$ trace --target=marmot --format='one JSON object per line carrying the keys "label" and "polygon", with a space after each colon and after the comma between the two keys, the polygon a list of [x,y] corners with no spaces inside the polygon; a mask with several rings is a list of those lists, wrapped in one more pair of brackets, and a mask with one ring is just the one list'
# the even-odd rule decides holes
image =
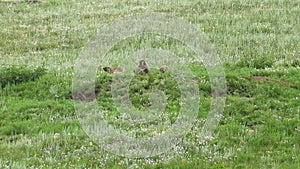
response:
{"label": "marmot", "polygon": [[144,60],[140,60],[139,63],[138,67],[135,69],[134,73],[137,74],[141,73],[142,72],[149,73],[149,69],[145,61]]}
{"label": "marmot", "polygon": [[160,68],[160,71],[164,73],[165,72],[169,69],[168,68],[166,65],[162,65]]}
{"label": "marmot", "polygon": [[104,67],[103,70],[111,74],[114,73],[120,72],[124,72],[124,69],[119,67],[113,69],[110,67]]}
{"label": "marmot", "polygon": [[26,0],[27,3],[36,3],[40,2],[40,0]]}

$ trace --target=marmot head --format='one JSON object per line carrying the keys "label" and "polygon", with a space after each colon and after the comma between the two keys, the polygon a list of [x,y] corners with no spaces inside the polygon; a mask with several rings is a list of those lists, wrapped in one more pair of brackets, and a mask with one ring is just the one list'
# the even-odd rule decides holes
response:
{"label": "marmot head", "polygon": [[139,62],[139,66],[144,67],[148,66],[147,65],[145,61],[146,60],[140,60]]}
{"label": "marmot head", "polygon": [[108,67],[104,67],[103,70],[109,73],[113,73],[113,72],[112,68]]}
{"label": "marmot head", "polygon": [[165,65],[162,65],[160,68],[161,73],[162,72],[166,72],[168,69],[169,68]]}

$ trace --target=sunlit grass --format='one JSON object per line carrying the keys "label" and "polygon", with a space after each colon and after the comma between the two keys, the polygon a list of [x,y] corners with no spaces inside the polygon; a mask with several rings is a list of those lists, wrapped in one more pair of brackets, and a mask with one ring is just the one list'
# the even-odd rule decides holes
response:
{"label": "sunlit grass", "polygon": [[[31,3],[8,1],[0,1],[0,70],[12,70],[10,71],[1,71],[0,108],[0,168],[136,168],[299,168],[300,162],[299,154],[300,110],[299,104],[300,68],[299,52],[300,48],[299,38],[300,26],[299,18],[300,5],[299,1],[257,1],[241,0],[235,1],[227,0],[205,1],[130,1],[89,1],[77,0],[67,1],[41,0],[41,3]],[[211,88],[207,72],[201,64],[195,63],[188,65],[199,83],[200,105],[198,116],[192,129],[178,145],[174,145],[170,151],[158,156],[142,159],[130,159],[107,152],[83,131],[77,119],[71,97],[73,66],[82,49],[104,24],[109,24],[122,17],[146,12],[161,12],[182,18],[198,26],[213,44],[224,64],[227,86],[227,99],[223,116],[213,137],[203,138],[199,135],[210,107],[211,95]],[[148,109],[150,87],[157,85],[152,78],[168,81],[168,85],[160,86],[169,96],[166,117],[172,122],[176,120],[179,103],[177,96],[180,92],[173,90],[176,86],[168,75],[154,70],[149,74],[136,76],[131,80],[130,93],[131,101],[137,110],[143,111]],[[105,113],[105,117],[113,126],[129,131],[134,130],[137,137],[149,137],[153,131],[163,131],[167,125],[151,130],[142,129],[157,123],[152,122],[131,126],[130,121],[120,114],[114,106],[110,91],[110,80],[113,76],[101,70],[102,66],[119,66],[116,61],[108,65],[100,65],[95,86],[102,89],[97,98],[97,104]],[[107,55],[108,60],[118,60],[132,54],[135,50],[152,47],[168,50],[182,57],[189,57],[194,54],[182,44],[171,38],[144,35],[140,37],[127,39],[117,44]],[[61,133],[59,138],[54,137],[55,133]],[[37,69],[39,66],[47,70]]]}

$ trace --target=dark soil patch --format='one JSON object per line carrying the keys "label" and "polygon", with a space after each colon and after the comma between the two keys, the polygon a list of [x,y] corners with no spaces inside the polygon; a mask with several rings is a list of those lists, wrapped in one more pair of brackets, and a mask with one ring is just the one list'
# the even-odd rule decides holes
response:
{"label": "dark soil patch", "polygon": [[288,82],[275,79],[267,77],[261,76],[252,76],[252,78],[251,79],[255,81],[266,82],[270,81],[281,84],[281,85],[286,86],[290,86],[290,84]]}

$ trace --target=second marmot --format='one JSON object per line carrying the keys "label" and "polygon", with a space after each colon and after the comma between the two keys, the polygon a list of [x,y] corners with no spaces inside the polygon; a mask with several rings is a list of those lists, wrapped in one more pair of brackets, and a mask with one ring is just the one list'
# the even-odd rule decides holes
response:
{"label": "second marmot", "polygon": [[133,73],[138,74],[142,72],[149,73],[150,69],[149,71],[149,68],[146,63],[145,60],[140,60],[139,63],[138,67],[133,71],[135,72]]}

